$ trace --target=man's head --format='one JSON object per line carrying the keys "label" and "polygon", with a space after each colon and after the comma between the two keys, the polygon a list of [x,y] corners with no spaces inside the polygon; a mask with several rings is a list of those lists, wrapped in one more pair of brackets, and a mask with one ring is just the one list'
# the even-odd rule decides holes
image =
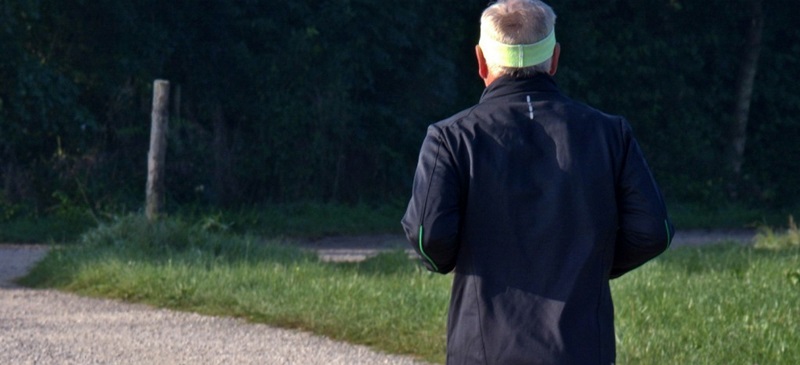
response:
{"label": "man's head", "polygon": [[551,7],[539,0],[500,0],[488,7],[483,13],[481,19],[481,39],[476,49],[479,65],[479,73],[484,80],[487,86],[496,78],[503,75],[510,75],[516,77],[524,77],[539,73],[555,74],[560,48],[556,42],[554,29],[556,16]]}

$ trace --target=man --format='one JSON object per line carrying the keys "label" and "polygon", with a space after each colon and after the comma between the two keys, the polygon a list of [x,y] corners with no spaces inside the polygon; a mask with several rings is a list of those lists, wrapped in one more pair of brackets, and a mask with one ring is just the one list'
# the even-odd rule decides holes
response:
{"label": "man", "polygon": [[555,39],[553,9],[538,0],[502,0],[486,8],[481,18],[481,38],[476,50],[479,74],[487,86],[478,104],[429,127],[422,145],[411,200],[402,221],[407,237],[429,270],[445,274],[455,269],[448,320],[447,364],[614,364],[615,342],[609,280],[636,268],[667,249],[674,231],[658,188],[626,120],[573,101],[562,94],[552,79],[558,67],[560,48]]}

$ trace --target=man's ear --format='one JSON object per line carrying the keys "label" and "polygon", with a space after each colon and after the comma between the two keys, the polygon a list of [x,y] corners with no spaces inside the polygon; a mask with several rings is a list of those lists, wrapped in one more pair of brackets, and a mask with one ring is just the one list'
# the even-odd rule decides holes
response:
{"label": "man's ear", "polygon": [[476,56],[478,63],[478,73],[481,78],[484,82],[485,86],[489,86],[493,82],[496,76],[491,75],[486,60],[480,45],[476,45],[475,49],[476,51]]}
{"label": "man's ear", "polygon": [[558,64],[560,56],[560,44],[558,43],[557,42],[554,48],[553,55],[551,58],[551,64],[550,66],[549,75],[553,76],[557,73]]}
{"label": "man's ear", "polygon": [[482,50],[480,45],[476,45],[475,48],[476,56],[478,64],[478,73],[481,78],[486,82],[489,74],[488,67]]}

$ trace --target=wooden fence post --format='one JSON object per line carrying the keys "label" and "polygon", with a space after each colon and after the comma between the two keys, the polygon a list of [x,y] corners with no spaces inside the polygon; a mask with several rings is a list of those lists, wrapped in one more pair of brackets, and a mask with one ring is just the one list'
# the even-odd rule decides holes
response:
{"label": "wooden fence post", "polygon": [[145,211],[147,219],[150,221],[156,220],[162,212],[163,207],[165,190],[164,177],[164,166],[167,142],[166,137],[168,127],[169,81],[165,80],[155,80],[153,87],[153,97],[151,117],[151,126],[150,147],[148,155],[148,170],[146,190],[146,207]]}

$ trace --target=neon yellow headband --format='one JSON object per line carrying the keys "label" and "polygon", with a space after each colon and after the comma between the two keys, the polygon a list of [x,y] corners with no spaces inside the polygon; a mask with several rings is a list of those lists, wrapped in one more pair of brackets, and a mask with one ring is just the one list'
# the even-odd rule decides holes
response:
{"label": "neon yellow headband", "polygon": [[555,30],[552,30],[548,36],[541,40],[532,44],[508,45],[489,38],[485,36],[481,36],[479,44],[488,63],[495,65],[506,67],[520,68],[533,66],[541,63],[552,57],[556,43]]}

